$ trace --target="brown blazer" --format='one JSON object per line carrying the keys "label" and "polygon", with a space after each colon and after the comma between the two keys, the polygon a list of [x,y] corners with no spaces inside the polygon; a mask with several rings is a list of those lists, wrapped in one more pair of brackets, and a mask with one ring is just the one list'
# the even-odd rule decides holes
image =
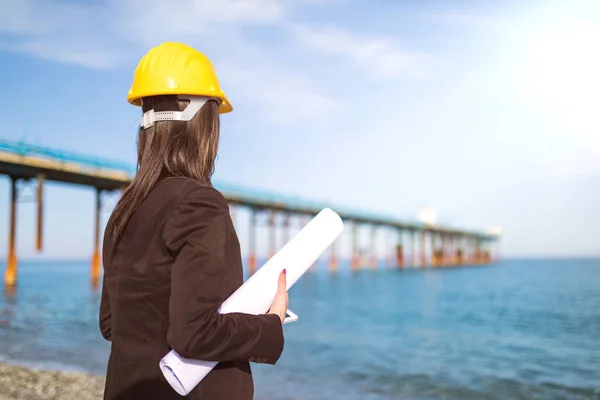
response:
{"label": "brown blazer", "polygon": [[159,360],[172,349],[184,357],[220,362],[186,398],[208,400],[251,400],[254,390],[249,358],[274,365],[283,351],[284,341],[281,321],[277,315],[219,314],[217,309],[243,282],[240,248],[225,198],[215,189],[186,178],[167,178],[155,187],[131,218],[119,243],[113,260],[108,259],[112,248],[105,236],[103,251],[104,271],[99,320],[101,333],[111,344],[104,398],[108,400],[124,400],[181,399],[164,378],[159,368]]}

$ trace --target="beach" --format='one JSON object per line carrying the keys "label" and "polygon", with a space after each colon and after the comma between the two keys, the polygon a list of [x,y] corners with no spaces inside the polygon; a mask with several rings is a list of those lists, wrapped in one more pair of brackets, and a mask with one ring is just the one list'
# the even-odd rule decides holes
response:
{"label": "beach", "polygon": [[69,400],[73,399],[84,400],[95,400],[102,399],[104,384],[104,377],[100,376],[80,373],[53,371],[37,369],[32,369],[0,363],[0,400]]}

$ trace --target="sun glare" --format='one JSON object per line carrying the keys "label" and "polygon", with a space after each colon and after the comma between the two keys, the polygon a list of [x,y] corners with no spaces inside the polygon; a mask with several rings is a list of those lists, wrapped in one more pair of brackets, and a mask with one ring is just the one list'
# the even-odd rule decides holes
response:
{"label": "sun glare", "polygon": [[570,136],[585,145],[600,145],[600,80],[600,27],[596,24],[571,20],[543,30],[529,42],[526,50],[523,87],[525,94],[534,105],[538,107],[564,131]]}

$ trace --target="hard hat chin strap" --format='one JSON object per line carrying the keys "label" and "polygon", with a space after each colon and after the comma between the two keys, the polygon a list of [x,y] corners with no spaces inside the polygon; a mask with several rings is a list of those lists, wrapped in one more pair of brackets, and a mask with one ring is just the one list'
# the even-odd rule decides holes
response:
{"label": "hard hat chin strap", "polygon": [[183,111],[163,111],[155,112],[154,109],[149,110],[143,114],[139,125],[142,126],[146,129],[153,126],[156,121],[187,121],[191,120],[207,101],[214,100],[220,101],[214,98],[199,96],[184,96],[178,95],[178,99],[185,100],[190,100],[190,102]]}

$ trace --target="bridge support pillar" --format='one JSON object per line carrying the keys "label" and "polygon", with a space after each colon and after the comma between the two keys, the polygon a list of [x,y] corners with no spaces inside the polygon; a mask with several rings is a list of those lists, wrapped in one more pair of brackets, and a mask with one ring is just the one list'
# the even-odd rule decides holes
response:
{"label": "bridge support pillar", "polygon": [[371,242],[370,261],[370,265],[371,269],[377,269],[378,265],[377,251],[376,248],[377,230],[377,226],[373,224],[372,229]]}
{"label": "bridge support pillar", "polygon": [[446,259],[446,238],[444,233],[439,233],[439,245],[438,249],[439,253],[438,264],[441,268],[446,266],[445,257]]}
{"label": "bridge support pillar", "polygon": [[413,268],[418,266],[418,255],[417,244],[418,242],[417,231],[413,229],[411,237],[412,241],[412,251],[411,258]]}
{"label": "bridge support pillar", "polygon": [[440,266],[444,267],[450,265],[448,262],[447,257],[447,250],[448,244],[447,237],[446,233],[441,233],[440,236],[440,243],[441,241],[440,250]]}
{"label": "bridge support pillar", "polygon": [[402,229],[398,229],[398,240],[395,251],[396,264],[397,268],[401,269],[404,268],[405,263],[404,256],[404,232]]}
{"label": "bridge support pillar", "polygon": [[351,265],[351,269],[356,271],[359,267],[359,261],[358,248],[357,239],[358,241],[357,235],[358,225],[355,220],[352,224],[353,225],[352,230],[352,246]]}
{"label": "bridge support pillar", "polygon": [[477,260],[477,240],[475,237],[471,237],[470,242],[470,246],[471,260],[470,264],[472,265],[476,265],[478,261]]}
{"label": "bridge support pillar", "polygon": [[11,192],[10,215],[9,240],[7,266],[5,274],[5,286],[15,286],[17,279],[17,274],[18,264],[16,252],[16,228],[17,196],[17,178],[12,176],[11,177]]}
{"label": "bridge support pillar", "polygon": [[269,214],[269,240],[270,244],[269,257],[270,258],[274,256],[276,252],[276,236],[275,215],[275,211],[270,209]]}
{"label": "bridge support pillar", "polygon": [[250,226],[249,237],[249,256],[248,265],[250,274],[252,274],[256,271],[257,267],[257,260],[255,251],[255,247],[256,219],[256,210],[252,209],[251,212]]}
{"label": "bridge support pillar", "polygon": [[[459,235],[453,237],[452,254],[453,265],[460,266],[462,263],[462,256],[461,243],[461,239]],[[459,258],[459,253],[461,256],[461,258]]]}
{"label": "bridge support pillar", "polygon": [[439,266],[439,256],[440,252],[438,246],[438,233],[433,231],[430,233],[431,241],[431,267],[435,267]]}
{"label": "bridge support pillar", "polygon": [[460,247],[455,250],[455,264],[459,266],[461,266],[464,264],[463,255],[463,251]]}
{"label": "bridge support pillar", "polygon": [[464,260],[465,265],[469,265],[472,264],[473,260],[472,245],[472,237],[468,235],[465,239]]}
{"label": "bridge support pillar", "polygon": [[[394,231],[391,229],[389,229],[389,239],[386,243],[386,252],[387,266],[391,268],[396,266],[397,264],[397,255],[395,250],[394,239]],[[401,238],[398,239],[400,243],[402,239],[401,240],[402,231],[399,231],[400,237]],[[388,247],[390,252],[389,257],[387,251]]]}
{"label": "bridge support pillar", "polygon": [[486,240],[483,242],[484,248],[482,256],[482,262],[485,264],[490,264],[491,262],[491,241]]}
{"label": "bridge support pillar", "polygon": [[330,252],[329,271],[333,272],[337,270],[338,269],[338,265],[336,255],[335,242],[331,245],[330,250]]}
{"label": "bridge support pillar", "polygon": [[452,241],[450,240],[452,240],[450,236],[448,236],[445,242],[445,246],[443,250],[444,264],[446,266],[452,266],[454,265],[453,260]]}
{"label": "bridge support pillar", "polygon": [[402,243],[398,243],[396,247],[396,260],[397,268],[399,269],[403,269],[404,267],[404,262],[403,245]]}
{"label": "bridge support pillar", "polygon": [[421,239],[421,267],[425,268],[427,265],[427,248],[426,244],[427,236],[427,231],[423,230],[422,232]]}
{"label": "bridge support pillar", "polygon": [[448,262],[450,265],[455,266],[457,265],[455,257],[455,249],[456,237],[454,234],[450,234],[448,238],[448,248],[447,252]]}
{"label": "bridge support pillar", "polygon": [[42,175],[38,175],[37,196],[37,209],[36,242],[36,248],[37,252],[41,252],[43,245],[43,195],[44,181],[45,177]]}
{"label": "bridge support pillar", "polygon": [[91,280],[93,286],[97,286],[100,278],[101,268],[100,238],[100,216],[102,205],[101,196],[102,194],[101,189],[96,188],[96,193],[95,217],[94,230],[94,247],[91,264]]}
{"label": "bridge support pillar", "polygon": [[282,236],[282,241],[285,246],[289,240],[290,218],[290,214],[286,212],[284,215],[282,226],[283,228]]}

